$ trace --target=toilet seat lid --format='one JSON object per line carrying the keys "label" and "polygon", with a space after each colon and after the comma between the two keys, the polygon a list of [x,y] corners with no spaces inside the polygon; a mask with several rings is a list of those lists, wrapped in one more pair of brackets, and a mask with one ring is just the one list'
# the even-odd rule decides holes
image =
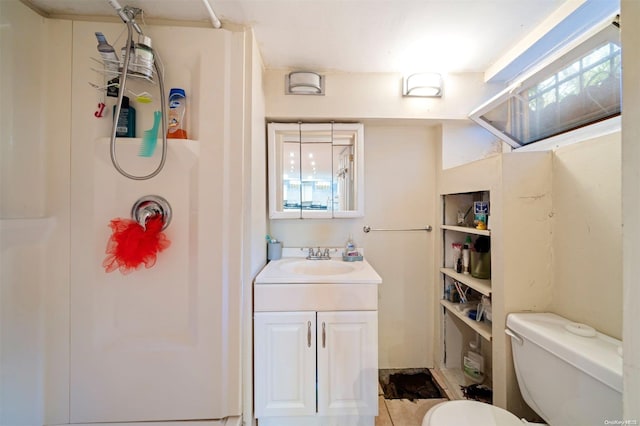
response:
{"label": "toilet seat lid", "polygon": [[462,400],[455,400],[442,403],[437,405],[430,409],[424,419],[423,426],[498,426],[523,426],[523,422],[513,414],[501,408],[488,404],[476,401]]}

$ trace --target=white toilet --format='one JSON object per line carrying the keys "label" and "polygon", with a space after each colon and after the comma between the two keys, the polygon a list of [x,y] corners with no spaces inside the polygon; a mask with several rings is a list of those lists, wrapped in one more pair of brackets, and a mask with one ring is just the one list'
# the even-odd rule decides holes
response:
{"label": "white toilet", "polygon": [[[512,348],[515,370],[520,390],[526,403],[551,426],[582,425],[603,425],[606,421],[622,420],[622,370],[621,341],[602,334],[587,326],[575,323],[552,313],[515,313],[508,315],[506,333],[511,336]],[[421,426],[522,426],[525,422],[504,409],[476,401],[461,400],[444,402],[433,407],[426,413]]]}

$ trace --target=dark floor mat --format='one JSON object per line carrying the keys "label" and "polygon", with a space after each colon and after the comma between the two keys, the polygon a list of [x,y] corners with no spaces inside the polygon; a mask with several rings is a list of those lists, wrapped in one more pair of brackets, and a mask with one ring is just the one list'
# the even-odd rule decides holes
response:
{"label": "dark floor mat", "polygon": [[492,404],[492,390],[486,386],[477,384],[473,384],[468,386],[460,386],[464,396],[468,399],[476,400],[485,403]]}
{"label": "dark floor mat", "polygon": [[426,372],[419,372],[417,373],[394,373],[389,375],[387,380],[381,381],[381,385],[383,390],[385,399],[407,399],[411,400],[418,399],[446,398],[441,393],[439,388],[435,383],[430,373]]}

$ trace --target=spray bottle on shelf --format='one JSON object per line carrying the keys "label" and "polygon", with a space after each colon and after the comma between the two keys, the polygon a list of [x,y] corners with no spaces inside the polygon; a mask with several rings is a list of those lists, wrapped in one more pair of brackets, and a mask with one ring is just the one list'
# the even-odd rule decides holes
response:
{"label": "spray bottle on shelf", "polygon": [[185,122],[186,102],[186,95],[184,89],[178,88],[172,88],[170,91],[168,103],[169,103],[169,110],[168,114],[169,118],[167,138],[180,139],[187,139],[187,135]]}

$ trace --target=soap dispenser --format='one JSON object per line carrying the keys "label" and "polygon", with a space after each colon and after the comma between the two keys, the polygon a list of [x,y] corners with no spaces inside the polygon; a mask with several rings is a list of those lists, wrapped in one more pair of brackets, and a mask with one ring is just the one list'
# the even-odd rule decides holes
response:
{"label": "soap dispenser", "polygon": [[344,256],[358,256],[359,252],[358,254],[357,248],[354,242],[351,233],[345,245]]}

